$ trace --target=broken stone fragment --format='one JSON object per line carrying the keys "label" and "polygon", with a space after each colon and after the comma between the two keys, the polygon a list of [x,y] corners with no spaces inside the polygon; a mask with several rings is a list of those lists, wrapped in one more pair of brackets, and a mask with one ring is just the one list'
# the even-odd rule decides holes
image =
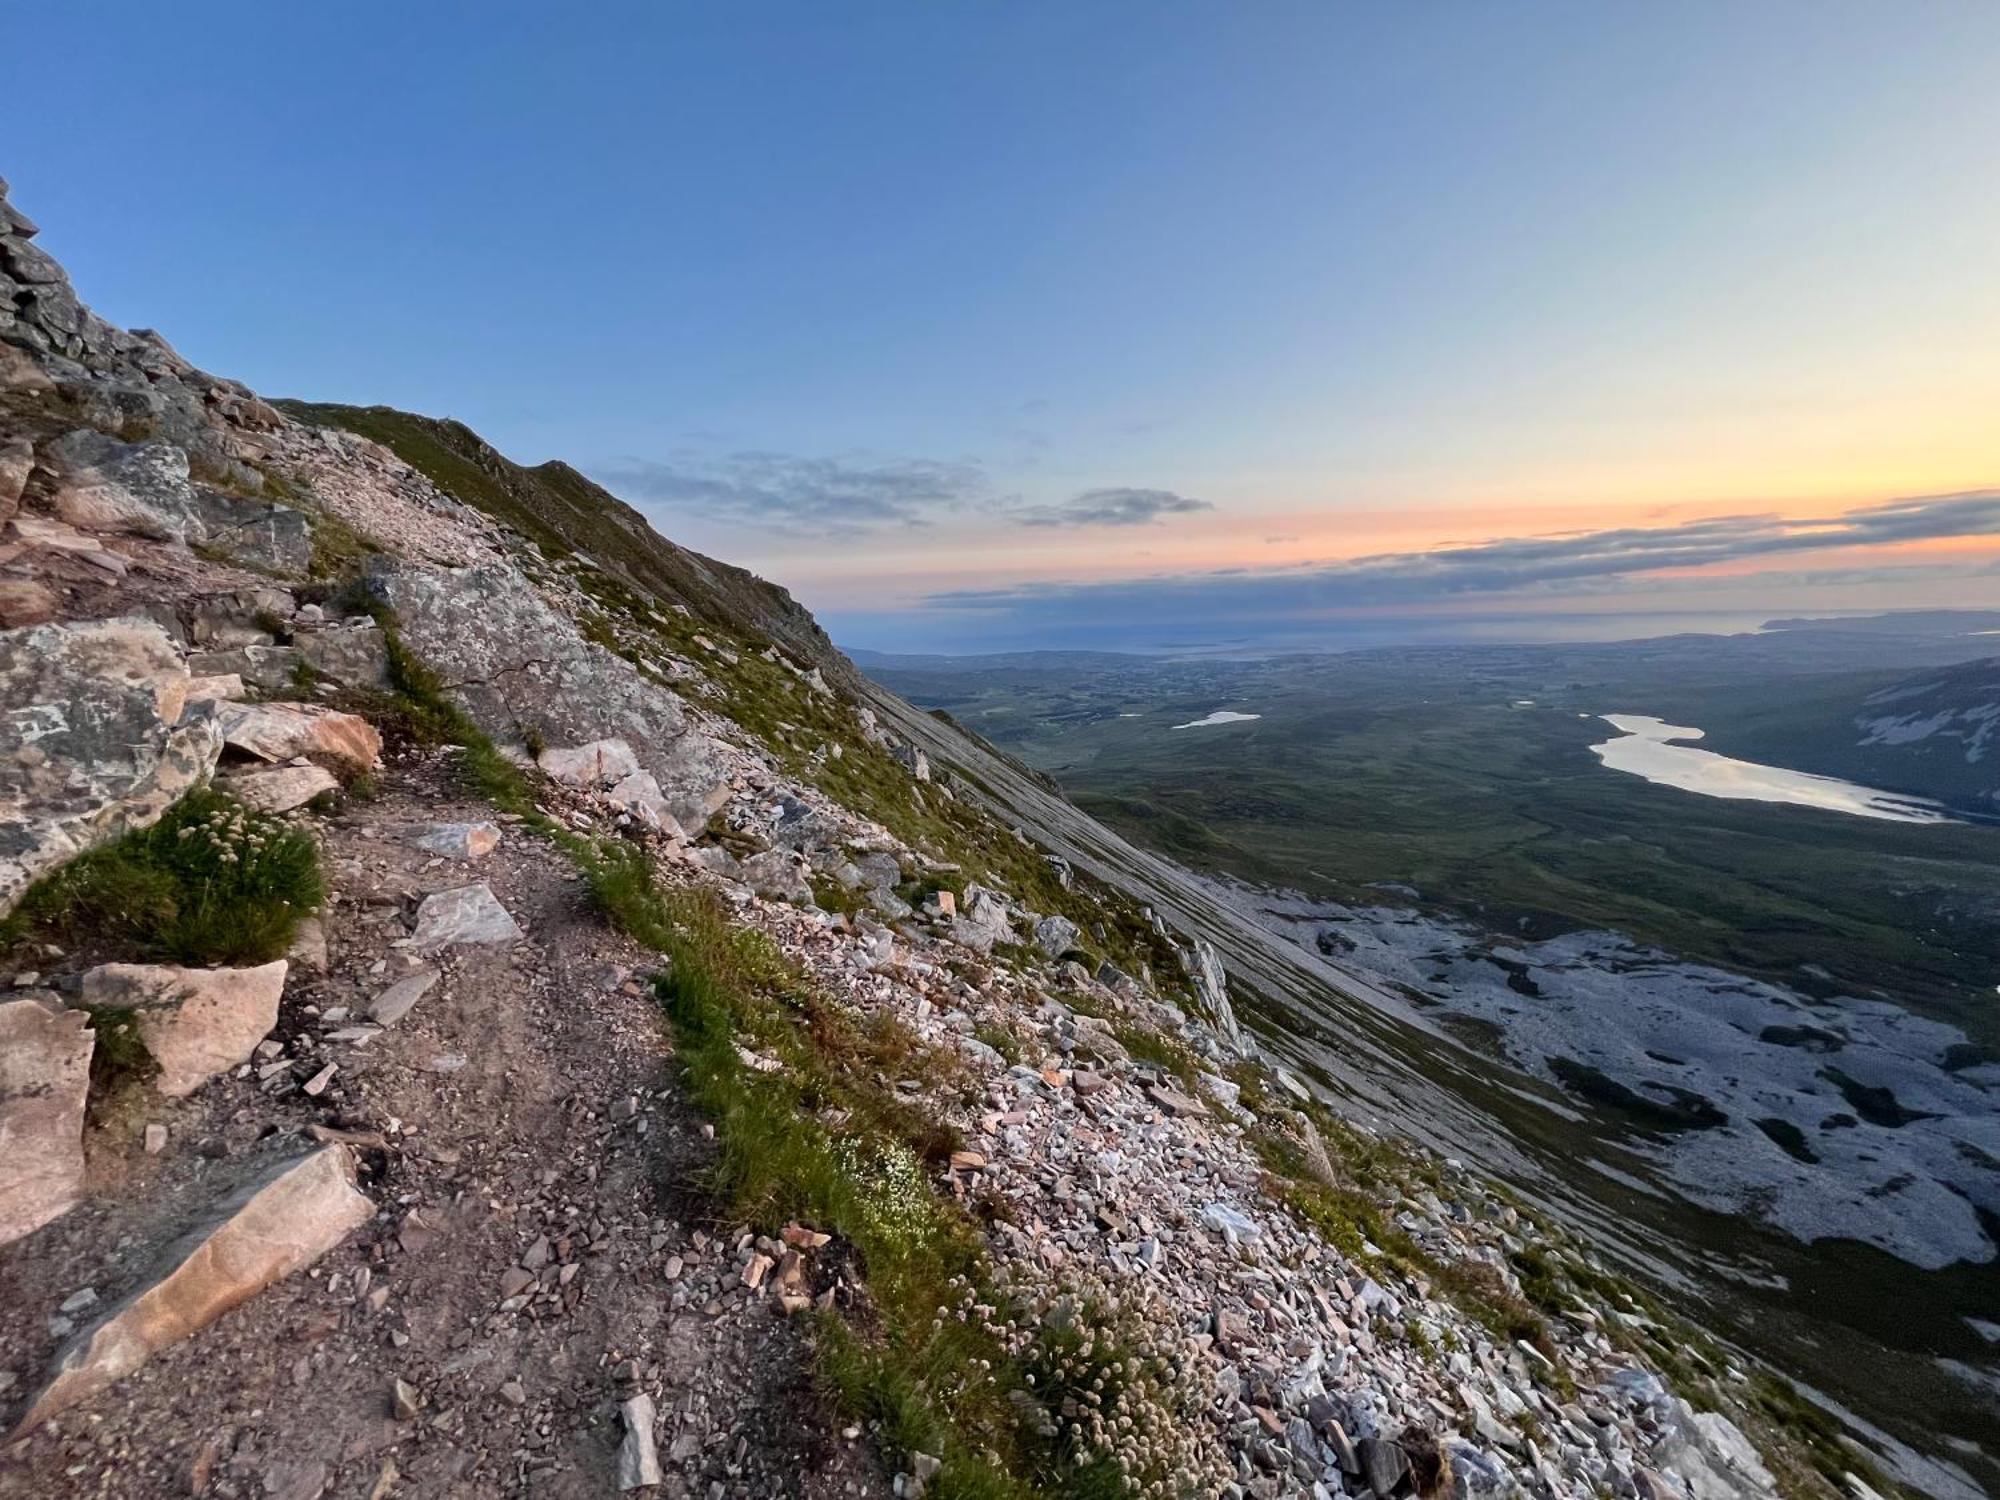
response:
{"label": "broken stone fragment", "polygon": [[1393,1496],[1409,1470],[1409,1460],[1403,1449],[1393,1441],[1373,1437],[1361,1439],[1355,1447],[1363,1475],[1376,1495],[1383,1497]]}
{"label": "broken stone fragment", "polygon": [[391,985],[373,999],[368,1012],[370,1019],[382,1025],[392,1025],[401,1020],[436,983],[441,975],[439,970],[431,968],[417,971]]}
{"label": "broken stone fragment", "polygon": [[569,748],[549,747],[536,757],[539,768],[552,779],[580,789],[599,790],[615,786],[639,772],[639,763],[630,745],[621,739],[611,738]]}
{"label": "broken stone fragment", "polygon": [[30,994],[0,1002],[0,1245],[21,1238],[67,1211],[81,1197],[85,1166],[81,1136],[95,1039],[86,1013],[64,1009],[51,994]]}
{"label": "broken stone fragment", "polygon": [[1058,915],[1043,917],[1034,927],[1034,939],[1037,946],[1047,957],[1056,958],[1075,947],[1081,930],[1073,921]]}
{"label": "broken stone fragment", "polygon": [[88,971],[82,978],[81,994],[85,1006],[130,1012],[143,1045],[160,1068],[154,1086],[168,1097],[184,1097],[219,1073],[249,1060],[260,1041],[274,1028],[288,970],[286,959],[251,968],[191,969],[152,965],[110,964]]}
{"label": "broken stone fragment", "polygon": [[626,1431],[617,1458],[617,1482],[620,1492],[659,1485],[664,1481],[653,1436],[656,1419],[655,1404],[649,1395],[639,1394],[624,1401],[620,1409]]}
{"label": "broken stone fragment", "polygon": [[353,1162],[345,1147],[331,1144],[308,1155],[279,1162],[218,1205],[200,1225],[173,1248],[161,1272],[72,1340],[58,1355],[53,1374],[21,1418],[13,1435],[18,1437],[129,1375],[153,1354],[188,1337],[275,1282],[311,1264],[372,1215],[373,1203],[355,1188]]}
{"label": "broken stone fragment", "polygon": [[416,829],[410,837],[411,844],[421,851],[469,862],[483,858],[497,848],[501,837],[500,830],[491,822],[432,824]]}
{"label": "broken stone fragment", "polygon": [[486,884],[480,883],[439,892],[426,898],[418,910],[415,931],[406,945],[423,951],[459,944],[512,942],[521,936],[520,929]]}
{"label": "broken stone fragment", "polygon": [[218,786],[248,807],[267,813],[286,813],[306,805],[321,796],[341,790],[339,780],[323,767],[308,762],[304,764],[263,768],[236,773],[219,779]]}
{"label": "broken stone fragment", "polygon": [[355,774],[371,771],[379,761],[381,742],[379,734],[365,718],[313,704],[278,702],[257,704],[228,703],[220,706],[219,721],[225,745],[269,762],[285,762],[301,757]]}

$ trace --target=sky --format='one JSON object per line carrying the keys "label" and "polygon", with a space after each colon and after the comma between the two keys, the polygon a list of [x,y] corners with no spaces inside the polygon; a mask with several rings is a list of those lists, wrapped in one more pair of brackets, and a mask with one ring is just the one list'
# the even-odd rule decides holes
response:
{"label": "sky", "polygon": [[664,534],[785,583],[848,645],[908,651],[1618,634],[1648,622],[2000,602],[2000,5],[1809,0],[1651,6],[1455,0],[1432,3],[1016,3],[277,6],[78,2],[0,8],[0,169],[87,301],[116,323],[158,328],[195,362],[267,393],[398,406],[462,419],[520,462],[563,457],[642,508]]}

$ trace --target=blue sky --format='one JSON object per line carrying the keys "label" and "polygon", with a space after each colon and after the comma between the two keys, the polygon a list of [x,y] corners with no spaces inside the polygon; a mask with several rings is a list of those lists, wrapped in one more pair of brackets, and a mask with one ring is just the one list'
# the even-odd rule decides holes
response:
{"label": "blue sky", "polygon": [[[904,647],[951,633],[1078,645],[1154,578],[1182,605],[1189,577],[1228,567],[1254,578],[1552,534],[1700,524],[1719,516],[1809,517],[1999,484],[2000,6],[1772,4],[1133,4],[640,6],[87,4],[10,8],[0,78],[10,105],[4,173],[89,302],[117,322],[158,327],[194,360],[271,393],[393,404],[462,418],[520,460],[566,457],[643,505],[667,534],[786,581],[857,644]],[[1999,601],[1983,532],[1923,537],[1923,551],[1788,557],[1772,608]],[[1659,573],[1593,582],[1589,609],[1697,608],[1720,597],[1712,576],[1684,597]],[[1576,599],[1537,576],[1499,606],[1571,609]]]}

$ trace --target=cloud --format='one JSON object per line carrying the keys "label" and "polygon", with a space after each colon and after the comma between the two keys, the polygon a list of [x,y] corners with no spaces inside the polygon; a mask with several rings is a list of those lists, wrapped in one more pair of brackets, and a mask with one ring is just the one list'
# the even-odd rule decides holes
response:
{"label": "cloud", "polygon": [[1065,617],[1086,628],[1093,622],[1202,624],[1211,628],[1307,619],[1359,606],[1419,606],[1477,597],[1574,595],[1600,592],[1632,577],[1819,550],[2000,534],[2000,490],[1901,499],[1828,517],[1803,519],[1750,515],[1706,519],[1669,527],[1631,528],[1499,540],[1417,553],[1382,554],[1348,561],[1208,572],[1096,583],[1030,583],[1013,587],[936,594],[925,601],[931,607],[1046,619]]}
{"label": "cloud", "polygon": [[1027,505],[1016,495],[998,493],[988,473],[978,463],[873,456],[809,457],[753,449],[717,455],[688,450],[663,459],[625,457],[594,467],[593,477],[631,501],[694,512],[717,519],[824,536],[853,536],[888,527],[922,527],[950,513],[976,508],[987,519],[1040,528],[1130,527],[1154,523],[1165,516],[1213,509],[1210,503],[1165,490],[1123,487],[1092,489],[1057,505]]}
{"label": "cloud", "polygon": [[1162,516],[1214,509],[1211,503],[1164,490],[1121,487],[1090,489],[1059,505],[1024,508],[1017,513],[1021,524],[1037,527],[1135,526],[1156,523]]}
{"label": "cloud", "polygon": [[939,513],[962,509],[976,502],[997,503],[989,477],[975,464],[912,458],[808,457],[753,450],[714,456],[683,453],[668,459],[623,458],[597,467],[593,476],[628,499],[697,511],[708,516],[823,535],[852,534],[885,526],[926,526]]}

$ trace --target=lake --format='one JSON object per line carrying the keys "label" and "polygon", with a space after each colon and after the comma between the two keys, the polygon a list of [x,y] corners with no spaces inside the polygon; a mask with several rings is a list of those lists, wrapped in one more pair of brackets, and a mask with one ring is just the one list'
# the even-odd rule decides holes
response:
{"label": "lake", "polygon": [[1936,802],[1859,785],[1838,779],[1735,759],[1679,742],[1702,739],[1704,732],[1698,728],[1671,725],[1654,716],[1621,714],[1600,715],[1620,736],[1589,747],[1608,768],[1640,776],[1651,782],[1717,798],[1787,803],[1906,823],[1956,822]]}
{"label": "lake", "polygon": [[1170,726],[1176,730],[1252,721],[1262,717],[1258,714],[1229,710],[1216,710],[1204,717],[1186,723]]}

